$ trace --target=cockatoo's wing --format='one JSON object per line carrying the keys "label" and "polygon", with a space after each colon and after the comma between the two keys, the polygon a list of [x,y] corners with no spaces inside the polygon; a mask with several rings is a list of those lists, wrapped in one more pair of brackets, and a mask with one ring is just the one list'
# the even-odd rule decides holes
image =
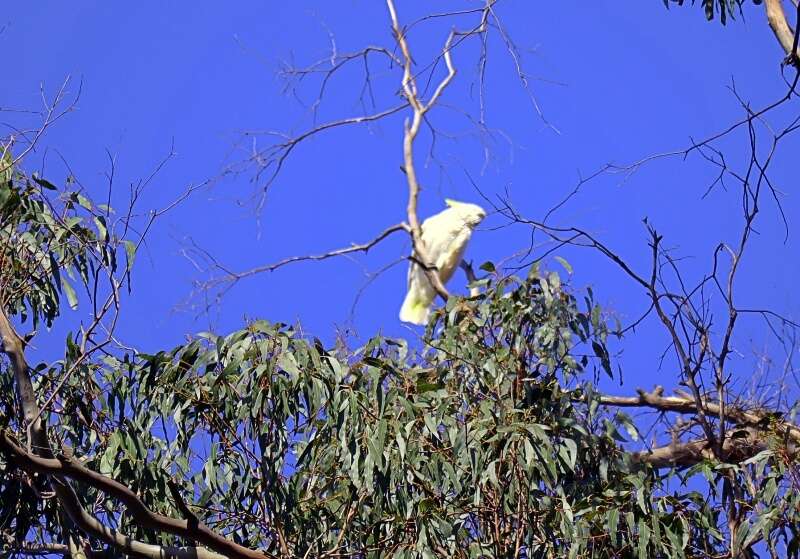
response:
{"label": "cockatoo's wing", "polygon": [[437,269],[440,278],[443,284],[451,279],[460,263],[467,245],[472,233],[472,228],[467,224],[463,209],[458,207],[467,205],[449,200],[447,201],[450,208],[431,218],[429,226],[423,233],[423,239],[429,248],[429,255]]}
{"label": "cockatoo's wing", "polygon": [[441,253],[436,261],[436,266],[438,270],[440,278],[443,284],[449,281],[453,276],[461,261],[472,232],[471,228],[465,226],[450,236],[448,240],[446,249]]}
{"label": "cockatoo's wing", "polygon": [[[399,314],[401,321],[422,325],[427,323],[430,307],[436,296],[436,291],[427,278],[424,269],[412,261],[409,266],[408,277],[408,291]],[[435,263],[437,257],[433,254],[438,248],[432,242],[430,231],[439,229],[436,224],[440,217],[441,213],[425,220],[421,225],[423,242],[428,250],[429,256]]]}

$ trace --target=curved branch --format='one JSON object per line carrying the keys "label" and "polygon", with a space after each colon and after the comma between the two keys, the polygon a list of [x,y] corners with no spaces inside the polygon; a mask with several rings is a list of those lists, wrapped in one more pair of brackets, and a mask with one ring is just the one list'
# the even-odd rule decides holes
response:
{"label": "curved branch", "polygon": [[367,252],[373,247],[390,235],[398,231],[409,231],[408,225],[404,223],[399,223],[387,228],[378,235],[369,241],[361,244],[354,244],[348,247],[331,251],[321,254],[313,255],[293,256],[272,264],[261,266],[239,273],[234,274],[233,279],[240,279],[260,273],[273,271],[288,264],[304,261],[318,261],[357,252]]}
{"label": "curved branch", "polygon": [[[114,529],[108,527],[82,507],[78,498],[71,486],[66,483],[54,478],[53,485],[62,487],[59,491],[59,500],[63,509],[76,526],[88,534],[128,554],[147,559],[163,559],[167,557],[178,559],[226,559],[226,556],[201,547],[189,547],[165,546],[150,544],[136,540]],[[53,460],[39,458],[39,460]]]}
{"label": "curved branch", "polygon": [[[373,114],[351,117],[324,123],[293,137],[288,138],[284,141],[261,151],[254,151],[250,158],[259,164],[260,169],[255,176],[259,178],[270,166],[275,166],[264,186],[265,190],[270,186],[280,172],[286,160],[298,144],[322,131],[334,128],[377,121],[407,108],[408,103],[403,103],[386,110]],[[247,135],[254,135],[254,132]],[[269,134],[278,135],[273,133]]]}
{"label": "curved branch", "polygon": [[117,497],[127,505],[134,518],[143,525],[159,529],[169,533],[191,537],[232,558],[251,559],[263,559],[268,555],[238,545],[204,526],[200,526],[190,533],[186,530],[186,522],[155,514],[147,509],[130,489],[115,481],[87,469],[72,459],[54,459],[45,428],[39,416],[39,408],[33,388],[29,369],[24,353],[24,343],[8,319],[4,308],[0,304],[0,351],[10,358],[20,399],[28,435],[28,443],[33,452],[26,450],[14,442],[4,430],[0,435],[0,449],[10,456],[13,461],[24,469],[49,475],[52,487],[64,512],[77,527],[105,542],[131,554],[150,559],[162,559],[166,556],[175,556],[188,559],[222,559],[223,555],[199,547],[183,548],[146,544],[108,527],[85,510],[73,488],[62,476],[80,479]]}
{"label": "curved branch", "polygon": [[[359,252],[367,253],[375,246],[394,233],[400,231],[410,232],[409,226],[405,223],[401,222],[385,229],[369,241],[359,244],[353,244],[348,247],[337,249],[324,253],[289,257],[279,261],[240,272],[231,271],[218,262],[207,252],[195,245],[194,250],[200,253],[201,257],[209,261],[209,270],[216,269],[222,273],[218,276],[197,284],[197,289],[201,291],[210,291],[223,285],[228,284],[223,290],[227,290],[240,280],[248,277],[267,272],[272,272],[286,265],[306,261],[320,261]],[[184,255],[191,260],[189,254],[184,250]]]}
{"label": "curved branch", "polygon": [[[127,511],[138,525],[200,542],[210,548],[231,558],[252,559],[263,559],[268,556],[265,552],[249,549],[236,543],[213,531],[202,523],[168,517],[149,510],[132,490],[115,480],[87,468],[71,456],[62,455],[57,458],[43,458],[30,453],[15,443],[5,430],[0,435],[0,451],[4,452],[17,466],[29,472],[36,472],[60,478],[66,478],[84,483],[116,498],[126,506]],[[102,525],[97,526],[98,521],[80,508],[70,512],[70,516],[82,517],[84,526],[90,526],[89,531],[103,534],[106,540],[117,532]]]}

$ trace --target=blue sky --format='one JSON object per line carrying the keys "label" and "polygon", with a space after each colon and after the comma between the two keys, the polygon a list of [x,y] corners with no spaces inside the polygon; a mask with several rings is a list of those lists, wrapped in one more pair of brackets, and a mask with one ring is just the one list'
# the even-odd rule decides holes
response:
{"label": "blue sky", "polygon": [[[340,54],[370,45],[393,46],[385,4],[374,0],[210,3],[146,2],[129,3],[40,1],[11,3],[0,20],[6,79],[0,92],[0,108],[39,109],[41,85],[51,97],[67,76],[72,76],[71,91],[83,88],[75,110],[53,127],[27,163],[56,182],[68,175],[59,153],[85,187],[96,197],[105,197],[108,151],[117,159],[115,201],[123,205],[129,184],[147,176],[174,144],[177,154],[148,186],[144,207],[160,208],[190,185],[219,175],[223,169],[242,160],[251,144],[236,143],[242,130],[305,131],[315,122],[308,110],[320,82],[306,79],[295,96],[287,93],[277,71],[288,61],[303,67],[330,56],[331,35]],[[687,147],[689,139],[710,136],[743,115],[729,88],[733,79],[741,96],[758,108],[785,93],[779,65],[783,55],[768,28],[761,8],[747,6],[745,21],[707,23],[698,7],[665,9],[660,0],[532,2],[509,0],[498,3],[497,12],[518,48],[530,88],[551,127],[536,114],[499,34],[490,35],[485,107],[488,126],[499,131],[489,142],[491,158],[484,169],[483,139],[462,111],[478,111],[476,83],[477,43],[466,44],[452,53],[460,74],[430,118],[438,133],[432,160],[428,161],[431,136],[424,130],[417,156],[422,183],[421,218],[442,209],[444,197],[480,202],[468,174],[489,197],[509,191],[519,212],[538,220],[579,181],[606,163],[627,164],[654,153]],[[208,316],[186,304],[194,281],[205,278],[181,252],[192,240],[233,270],[244,270],[295,255],[318,253],[365,241],[403,218],[407,191],[400,169],[402,114],[374,125],[337,129],[305,141],[291,154],[259,214],[252,201],[259,188],[248,169],[199,191],[159,221],[137,261],[134,284],[120,328],[121,338],[146,351],[171,347],[191,333],[212,328],[221,334],[240,327],[246,317],[302,323],[304,331],[330,341],[338,329],[347,328],[362,337],[379,332],[396,337],[417,335],[396,318],[405,291],[405,263],[398,264],[371,282],[350,310],[368,275],[408,253],[408,242],[398,234],[364,257],[298,264],[239,282]],[[654,223],[683,261],[685,276],[696,280],[709,270],[714,246],[736,240],[741,221],[739,192],[733,183],[702,198],[716,171],[696,156],[653,161],[631,176],[606,175],[590,183],[551,219],[554,225],[576,225],[590,231],[643,271],[649,258],[642,218]],[[745,259],[737,296],[744,306],[775,309],[797,319],[797,240],[792,233],[787,241],[774,204],[767,202],[757,224],[759,233]],[[645,302],[643,294],[605,260],[585,250],[559,251],[574,267],[573,286],[592,286],[599,300],[625,320],[635,317]],[[619,345],[627,385],[672,384],[674,366],[668,361],[657,371],[667,340],[653,319]],[[493,230],[503,221],[491,215],[474,237],[467,256],[476,262],[500,261],[529,245],[529,230],[522,226]],[[318,111],[317,123],[363,114],[361,68],[356,65],[333,77]],[[786,195],[782,202],[791,228],[800,216],[792,154],[797,154],[797,138],[788,138],[776,160],[772,177]],[[743,388],[752,376],[752,357],[770,341],[764,324],[753,320],[742,329],[733,368]],[[408,37],[420,68],[437,56],[451,23],[439,20],[417,27]],[[376,57],[371,62],[376,112],[397,104],[398,71]],[[730,164],[739,168],[747,162],[747,144],[741,134],[723,143]],[[398,1],[397,8],[404,23],[423,15],[426,3]],[[57,355],[61,333],[37,341],[42,356]],[[3,111],[0,123],[21,126],[26,116]],[[476,2],[437,2],[437,10],[478,6]],[[458,275],[451,289],[463,292],[464,280]],[[78,322],[81,313],[67,311],[67,321]]]}

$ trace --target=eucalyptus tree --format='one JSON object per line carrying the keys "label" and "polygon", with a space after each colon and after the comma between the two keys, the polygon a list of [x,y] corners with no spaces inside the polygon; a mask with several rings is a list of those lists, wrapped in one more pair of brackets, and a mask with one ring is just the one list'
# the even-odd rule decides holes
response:
{"label": "eucalyptus tree", "polygon": [[[620,374],[610,346],[626,343],[629,328],[612,322],[591,291],[569,285],[570,263],[559,257],[559,270],[547,270],[539,260],[511,275],[487,261],[477,273],[469,265],[470,296],[452,295],[434,281],[416,210],[419,189],[413,149],[425,120],[457,73],[450,51],[463,40],[478,40],[499,27],[492,0],[472,11],[474,26],[449,33],[437,58],[447,71],[425,99],[401,16],[390,0],[386,1],[395,44],[379,52],[397,64],[401,103],[384,113],[329,123],[271,146],[254,158],[258,176],[272,180],[299,141],[334,126],[356,125],[404,110],[403,169],[408,188],[407,221],[390,227],[368,243],[302,259],[322,259],[367,250],[390,234],[403,231],[411,238],[414,261],[425,269],[443,303],[430,317],[421,343],[375,335],[356,348],[341,342],[329,347],[287,325],[257,319],[228,334],[198,333],[180,345],[147,355],[125,345],[115,335],[139,246],[156,218],[182,200],[143,215],[134,211],[138,192],[122,212],[93,200],[75,183],[59,185],[25,169],[30,149],[5,139],[0,166],[0,367],[0,541],[3,556],[42,555],[231,558],[376,557],[754,557],[757,550],[778,557],[800,555],[799,429],[793,406],[769,407],[735,397],[729,389],[728,363],[742,310],[734,302],[734,279],[756,225],[760,199],[771,192],[768,158],[751,149],[751,174],[740,181],[744,220],[738,244],[715,251],[732,259],[727,277],[715,269],[695,287],[684,283],[659,231],[647,225],[650,268],[638,271],[588,230],[528,219],[503,200],[492,209],[504,218],[564,245],[582,247],[606,257],[649,302],[647,314],[655,316],[667,334],[682,390],[668,396],[661,387],[621,396],[600,393],[598,378]],[[66,305],[84,313],[85,321],[65,338],[63,360],[31,364],[27,347],[59,320]],[[779,2],[765,1],[769,22],[795,71],[797,42]],[[725,134],[744,129],[752,139],[759,121],[774,107],[796,105],[796,71],[784,98],[760,111],[751,110]],[[639,441],[645,423],[624,413],[628,408],[655,411],[664,418],[656,446]],[[744,1],[702,1],[707,16],[726,20],[737,15]],[[773,148],[797,129],[796,121],[770,130]],[[717,137],[694,143],[686,152],[714,153]],[[248,274],[212,278],[204,287],[212,289]],[[789,329],[795,323],[770,311],[758,311]],[[712,308],[721,308],[722,331],[712,327]],[[719,287],[716,302],[708,300],[708,285]],[[291,264],[297,257],[260,270]]]}

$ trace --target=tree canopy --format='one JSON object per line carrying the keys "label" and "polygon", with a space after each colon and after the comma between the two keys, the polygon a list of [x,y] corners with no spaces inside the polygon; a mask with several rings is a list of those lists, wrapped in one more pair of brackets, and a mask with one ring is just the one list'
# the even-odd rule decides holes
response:
{"label": "tree canopy", "polygon": [[[685,284],[659,230],[645,223],[652,260],[646,270],[637,270],[591,232],[523,217],[507,199],[492,203],[495,213],[561,246],[579,246],[607,258],[648,301],[647,316],[653,316],[671,339],[668,354],[680,388],[670,396],[659,386],[620,396],[602,393],[599,380],[623,374],[613,356],[636,324],[623,324],[598,303],[592,288],[572,285],[568,260],[539,258],[514,272],[488,261],[477,270],[465,263],[471,293],[459,296],[437,282],[420,236],[415,142],[457,71],[449,54],[456,43],[497,31],[492,0],[472,12],[475,26],[450,32],[436,58],[447,71],[431,88],[423,88],[400,15],[387,0],[394,41],[383,53],[398,65],[404,122],[402,171],[409,190],[407,218],[366,244],[287,260],[259,271],[365,251],[395,232],[408,234],[415,261],[425,267],[442,301],[418,340],[372,335],[355,348],[345,339],[329,345],[291,325],[254,318],[232,333],[200,332],[176,347],[143,354],[114,335],[141,245],[157,219],[200,187],[193,187],[160,209],[142,213],[134,186],[129,207],[113,209],[73,183],[55,184],[26,167],[31,150],[4,139],[0,164],[0,335],[4,357],[0,365],[0,556],[42,555],[228,558],[385,557],[743,558],[800,556],[800,478],[796,403],[770,407],[732,394],[728,366],[741,313],[758,314],[791,331],[797,324],[775,311],[742,309],[734,302],[734,283],[742,255],[754,236],[761,200],[776,193],[767,171],[778,144],[799,129],[798,117],[768,132],[772,149],[764,156],[754,143],[762,118],[775,108],[797,108],[797,32],[790,29],[780,3],[765,1],[771,27],[786,53],[787,94],[764,109],[750,110],[725,133],[743,130],[752,141],[746,176],[737,176],[743,223],[737,244],[717,247],[714,270],[696,284]],[[80,310],[85,321],[65,337],[63,359],[31,364],[26,347],[49,332],[66,307]],[[259,157],[255,175],[275,177],[302,136],[281,138]],[[743,0],[702,0],[706,16],[725,22],[742,14]],[[690,146],[728,171],[714,153],[717,136]],[[654,412],[656,421],[629,416],[630,409]],[[321,124],[311,134],[364,121]],[[715,264],[725,255],[732,262],[724,271]]]}

